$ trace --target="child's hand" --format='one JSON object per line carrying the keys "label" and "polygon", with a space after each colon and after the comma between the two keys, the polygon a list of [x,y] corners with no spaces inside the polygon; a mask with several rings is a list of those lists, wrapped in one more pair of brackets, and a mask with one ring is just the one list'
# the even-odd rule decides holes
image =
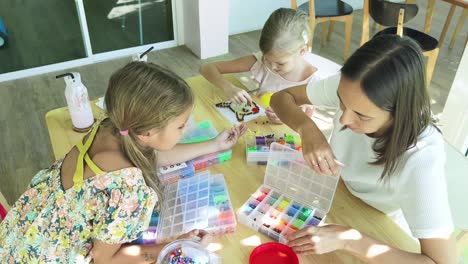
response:
{"label": "child's hand", "polygon": [[270,107],[268,107],[265,111],[265,113],[267,117],[272,123],[277,124],[281,124],[283,123],[277,116],[274,112],[272,108]]}
{"label": "child's hand", "polygon": [[252,99],[248,93],[244,90],[234,85],[230,85],[232,86],[228,89],[225,89],[226,94],[227,94],[230,99],[230,101],[237,104],[246,103],[252,103]]}
{"label": "child's hand", "polygon": [[212,236],[211,235],[207,233],[207,231],[200,229],[195,229],[185,234],[179,236],[177,239],[193,239],[200,243],[201,244],[206,247],[211,241],[212,240]]}
{"label": "child's hand", "polygon": [[221,133],[215,138],[215,142],[219,151],[230,149],[237,141],[241,135],[242,136],[246,131],[248,127],[243,123],[239,124],[241,125],[236,125],[231,128],[232,129],[226,130]]}

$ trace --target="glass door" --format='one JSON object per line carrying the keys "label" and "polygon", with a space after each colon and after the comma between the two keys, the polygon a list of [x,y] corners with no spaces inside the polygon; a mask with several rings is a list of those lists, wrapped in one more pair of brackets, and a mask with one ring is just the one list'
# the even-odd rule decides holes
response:
{"label": "glass door", "polygon": [[0,17],[3,21],[4,27],[8,35],[3,46],[0,49],[0,74],[62,62],[74,60],[86,57],[85,48],[82,39],[78,15],[75,4],[73,0],[48,0],[34,1],[0,0]]}
{"label": "glass door", "polygon": [[[173,0],[48,0],[34,1],[0,0],[0,18],[5,26],[0,26],[1,35],[5,42],[0,48],[0,81],[15,79],[48,72],[60,70],[129,55],[139,52],[152,45],[157,49],[172,47],[176,46],[173,16]],[[7,32],[7,38],[3,32]]]}
{"label": "glass door", "polygon": [[149,44],[173,40],[174,38],[171,1],[165,0],[83,0],[84,7],[90,39],[93,54],[117,50]]}

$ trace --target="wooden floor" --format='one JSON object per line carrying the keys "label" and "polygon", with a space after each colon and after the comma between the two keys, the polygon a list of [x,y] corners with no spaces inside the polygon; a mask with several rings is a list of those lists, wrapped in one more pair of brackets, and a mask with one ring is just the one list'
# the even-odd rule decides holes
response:
{"label": "wooden floor", "polygon": [[[44,116],[50,110],[66,105],[64,97],[64,81],[55,79],[56,72],[39,76],[0,83],[0,133],[1,137],[0,152],[0,190],[11,204],[25,189],[33,175],[40,169],[47,167],[53,162],[53,158]],[[199,67],[203,62],[222,59],[235,58],[239,56],[246,55],[258,50],[259,31],[230,36],[229,44],[230,54],[203,61],[199,59],[184,46],[152,52],[149,56],[150,61],[166,66],[184,78],[197,75]],[[463,51],[466,31],[462,32],[453,50],[448,50],[448,44],[460,12],[457,9],[445,42],[441,49],[430,90],[433,101],[433,110],[436,115],[442,111]],[[130,61],[129,57],[81,67],[71,70],[80,72],[85,84],[88,88],[92,100],[104,94],[110,74]],[[344,26],[337,22],[331,42],[324,47],[320,48],[320,27],[316,30],[313,52],[341,63],[342,59],[344,43],[343,35]],[[431,34],[438,39],[450,6],[444,2],[437,1]],[[359,9],[354,16],[351,53],[358,47],[361,31],[362,14]],[[419,29],[423,28],[426,4],[426,0],[418,0],[420,14],[406,26]]]}

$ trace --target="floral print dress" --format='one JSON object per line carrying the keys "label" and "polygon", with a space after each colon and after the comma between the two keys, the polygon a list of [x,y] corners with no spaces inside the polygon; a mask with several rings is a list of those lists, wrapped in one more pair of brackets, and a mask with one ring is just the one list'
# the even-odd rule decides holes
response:
{"label": "floral print dress", "polygon": [[[94,164],[86,153],[92,141],[97,129],[96,125],[85,144],[79,143],[77,146],[80,151],[74,178],[74,186],[66,190],[62,187],[60,172],[63,163],[63,159],[57,161],[49,168],[38,172],[33,179],[28,189],[13,206],[0,226],[0,263],[92,263],[91,251],[94,239],[109,244],[119,244],[131,242],[140,236],[148,227],[151,215],[157,200],[154,190],[146,185],[141,170],[134,167],[122,169],[110,172],[103,172]],[[96,176],[83,180],[83,161],[95,172]]]}

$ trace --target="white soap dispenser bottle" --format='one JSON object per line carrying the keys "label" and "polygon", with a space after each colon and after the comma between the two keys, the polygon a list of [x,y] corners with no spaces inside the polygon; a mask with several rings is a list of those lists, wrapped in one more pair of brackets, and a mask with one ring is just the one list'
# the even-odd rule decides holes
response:
{"label": "white soap dispenser bottle", "polygon": [[56,78],[64,78],[66,85],[65,91],[65,95],[74,130],[78,132],[85,132],[89,130],[92,126],[94,122],[94,119],[89,99],[88,93],[86,88],[81,81],[80,73],[75,72],[71,72],[56,76]]}

